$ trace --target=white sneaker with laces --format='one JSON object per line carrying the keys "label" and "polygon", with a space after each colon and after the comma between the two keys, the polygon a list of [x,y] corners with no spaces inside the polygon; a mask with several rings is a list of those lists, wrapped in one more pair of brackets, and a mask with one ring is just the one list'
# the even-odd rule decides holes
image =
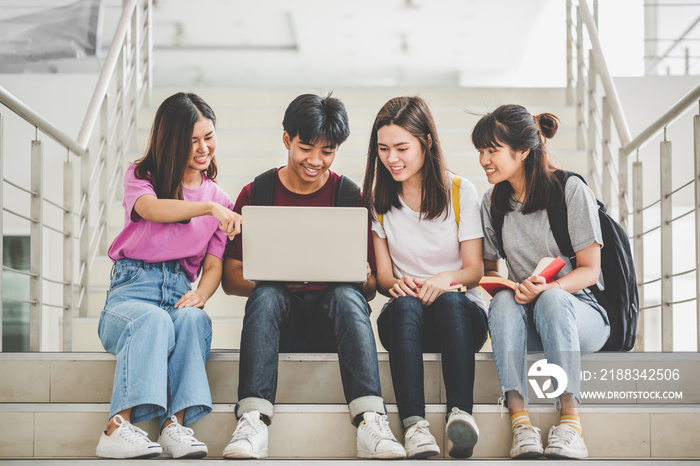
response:
{"label": "white sneaker with laces", "polygon": [[588,457],[588,451],[582,436],[574,429],[568,425],[560,424],[551,428],[548,435],[548,444],[544,451],[544,456],[551,458],[561,458],[580,459]]}
{"label": "white sneaker with laces", "polygon": [[404,434],[404,442],[406,453],[406,457],[410,459],[417,458],[425,458],[437,455],[441,452],[435,438],[429,431],[429,424],[427,420],[421,420],[408,428]]}
{"label": "white sneaker with laces", "polygon": [[511,459],[527,459],[538,458],[543,456],[544,451],[541,438],[541,429],[530,425],[519,425],[514,429],[511,449],[510,454]]}
{"label": "white sneaker with laces", "polygon": [[172,423],[165,427],[161,433],[158,442],[163,448],[163,456],[167,456],[175,458],[202,458],[206,456],[208,452],[207,446],[202,442],[196,439],[192,429],[182,426],[178,421],[174,414],[171,418]]}
{"label": "white sneaker with laces", "polygon": [[406,450],[396,440],[389,426],[387,416],[373,412],[365,412],[363,415],[363,420],[357,430],[357,458],[384,459],[404,459],[406,456]]}
{"label": "white sneaker with laces", "polygon": [[446,425],[447,448],[447,452],[450,457],[457,458],[467,458],[471,457],[473,453],[473,449],[477,442],[479,437],[479,430],[474,417],[470,414],[453,406]]}
{"label": "white sneaker with laces", "polygon": [[148,458],[158,456],[162,453],[162,447],[157,443],[150,441],[146,432],[128,422],[121,415],[117,415],[112,419],[119,427],[109,435],[103,432],[96,449],[96,456],[104,458],[116,458],[120,459],[129,458]]}
{"label": "white sneaker with laces", "polygon": [[259,411],[252,411],[244,414],[239,420],[236,428],[231,439],[223,452],[223,458],[252,459],[266,458],[268,454],[268,430],[267,426],[262,420]]}

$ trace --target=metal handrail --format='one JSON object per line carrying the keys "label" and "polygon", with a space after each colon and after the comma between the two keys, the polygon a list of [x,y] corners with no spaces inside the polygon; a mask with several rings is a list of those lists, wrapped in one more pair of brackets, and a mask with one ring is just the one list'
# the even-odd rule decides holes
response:
{"label": "metal handrail", "polygon": [[[81,147],[87,147],[87,145],[100,112],[101,106],[108,89],[111,78],[114,73],[122,46],[126,37],[127,31],[131,25],[131,19],[137,4],[137,0],[128,0],[124,7],[113,41],[101,72],[91,100],[82,126],[77,139],[78,143]],[[120,46],[113,46],[118,43]]]}
{"label": "metal handrail", "polygon": [[[623,146],[627,145],[631,139],[631,135],[616,88],[609,72],[599,39],[596,24],[588,8],[587,1],[583,0],[579,2],[580,13],[583,21],[587,28],[592,50],[592,55],[595,62],[595,66],[601,79],[605,92],[609,99],[610,109],[618,135]],[[576,39],[581,41],[581,38]]]}
{"label": "metal handrail", "polygon": [[628,143],[623,145],[622,150],[625,154],[629,154],[636,149],[640,148],[664,128],[671,124],[700,99],[700,83],[680,99],[666,112],[659,118],[651,124],[636,137]]}
{"label": "metal handrail", "polygon": [[86,147],[81,145],[50,123],[37,112],[24,103],[5,88],[0,85],[0,102],[22,118],[65,147],[77,155],[85,155]]}

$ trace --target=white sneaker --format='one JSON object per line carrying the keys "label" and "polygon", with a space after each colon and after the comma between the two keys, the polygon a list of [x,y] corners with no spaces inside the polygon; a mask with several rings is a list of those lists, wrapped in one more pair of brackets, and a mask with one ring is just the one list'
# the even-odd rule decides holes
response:
{"label": "white sneaker", "polygon": [[418,423],[414,424],[407,429],[404,435],[404,442],[406,453],[406,457],[410,459],[417,458],[425,458],[437,455],[441,452],[435,438],[429,431],[429,424],[427,420],[420,420]]}
{"label": "white sneaker", "polygon": [[406,450],[396,440],[389,427],[387,416],[373,412],[365,412],[363,415],[363,421],[357,429],[357,454],[358,458],[382,459],[404,459],[406,456]]}
{"label": "white sneaker", "polygon": [[223,451],[223,458],[253,459],[266,458],[268,454],[268,430],[267,426],[262,420],[259,411],[252,411],[244,414],[239,420],[236,428],[230,441]]}
{"label": "white sneaker", "polygon": [[163,456],[167,456],[175,458],[202,458],[206,456],[208,452],[207,446],[202,442],[196,439],[192,429],[182,426],[178,421],[174,414],[171,418],[172,423],[167,426],[161,433],[158,442],[163,447]]}
{"label": "white sneaker", "polygon": [[110,436],[103,432],[96,449],[96,456],[104,458],[148,458],[158,456],[162,453],[162,446],[149,440],[146,432],[124,420],[121,415],[117,415],[113,418],[118,427]]}
{"label": "white sneaker", "polygon": [[450,457],[457,458],[468,458],[472,456],[474,447],[478,441],[479,431],[474,418],[471,414],[454,407],[451,411],[446,426],[447,448],[447,452]]}
{"label": "white sneaker", "polygon": [[511,459],[527,459],[538,458],[543,456],[544,451],[541,438],[541,430],[531,425],[519,425],[514,429],[511,449],[510,454]]}
{"label": "white sneaker", "polygon": [[580,459],[588,457],[588,451],[582,436],[574,429],[568,425],[560,424],[551,428],[548,435],[548,445],[544,451],[544,455],[549,458],[560,458]]}

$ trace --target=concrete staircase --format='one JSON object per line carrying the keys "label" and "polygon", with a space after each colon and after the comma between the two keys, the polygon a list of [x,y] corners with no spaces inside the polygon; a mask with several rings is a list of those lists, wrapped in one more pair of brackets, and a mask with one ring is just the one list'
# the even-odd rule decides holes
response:
{"label": "concrete staircase", "polygon": [[[95,447],[107,419],[115,364],[114,357],[104,352],[95,331],[108,284],[111,260],[100,256],[91,269],[88,317],[74,317],[74,353],[0,353],[0,458],[60,464],[78,459],[84,464],[93,463]],[[348,106],[352,136],[341,148],[332,169],[361,182],[370,128],[377,111],[391,96],[420,94],[430,102],[451,170],[471,180],[481,195],[488,187],[470,140],[470,131],[480,115],[504,103],[521,103],[534,113],[549,111],[562,118],[562,127],[552,142],[552,150],[565,168],[586,173],[586,154],[576,150],[575,111],[565,106],[563,89],[337,89],[334,94]],[[280,375],[276,414],[270,430],[270,460],[245,464],[345,464],[355,457],[355,429],[350,425],[339,376],[336,354],[283,354],[280,358]],[[695,354],[683,355],[683,378],[672,389],[684,390],[683,404],[585,404],[580,411],[592,462],[618,464],[700,457],[698,391],[700,358]],[[295,96],[314,89],[261,90],[200,89],[195,91],[212,105],[218,117],[218,146],[219,184],[234,200],[242,187],[267,168],[287,163],[281,140],[283,111]],[[210,454],[205,461],[216,462],[235,427],[234,409],[238,379],[238,351],[245,299],[225,296],[220,289],[205,307],[213,322],[212,355],[207,367],[215,411],[193,425],[198,437],[209,445]],[[477,357],[474,415],[482,433],[472,461],[507,458],[510,445],[510,419],[496,403],[500,391],[489,343]],[[444,453],[445,398],[439,355],[427,354],[424,359],[427,417]],[[378,343],[382,387],[394,433],[401,438],[387,355]],[[139,150],[129,155],[129,162],[141,156],[157,105],[176,90],[155,90],[152,107],[141,110],[139,125]],[[538,405],[531,408],[533,422],[546,433],[559,417],[551,405]],[[119,201],[110,208],[109,241],[120,231],[124,214]],[[620,364],[619,355],[591,355],[584,364]],[[625,354],[625,365],[644,365],[660,355]],[[140,425],[156,439],[157,423],[153,419]],[[371,302],[375,320],[386,299],[380,297]],[[625,389],[644,389],[644,383],[625,383]]]}

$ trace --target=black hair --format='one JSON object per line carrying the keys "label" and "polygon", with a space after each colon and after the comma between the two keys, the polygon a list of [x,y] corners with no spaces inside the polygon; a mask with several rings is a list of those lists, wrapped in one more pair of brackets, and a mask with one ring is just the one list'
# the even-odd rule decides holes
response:
{"label": "black hair", "polygon": [[[522,105],[503,105],[481,118],[472,131],[472,141],[476,149],[484,149],[508,146],[513,151],[530,151],[524,161],[526,198],[523,203],[523,214],[531,213],[561,203],[564,198],[564,190],[553,172],[556,168],[550,159],[547,141],[556,134],[559,124],[559,119],[551,113],[543,113],[533,117]],[[504,214],[513,210],[511,199],[514,190],[508,181],[502,181],[494,186],[491,196],[491,203],[497,213]]]}
{"label": "black hair", "polygon": [[283,122],[283,130],[288,133],[290,140],[299,135],[300,141],[313,144],[322,143],[337,147],[347,139],[350,133],[347,113],[344,105],[339,99],[332,97],[330,92],[326,97],[310,94],[304,94],[297,97],[290,103],[285,112]]}

